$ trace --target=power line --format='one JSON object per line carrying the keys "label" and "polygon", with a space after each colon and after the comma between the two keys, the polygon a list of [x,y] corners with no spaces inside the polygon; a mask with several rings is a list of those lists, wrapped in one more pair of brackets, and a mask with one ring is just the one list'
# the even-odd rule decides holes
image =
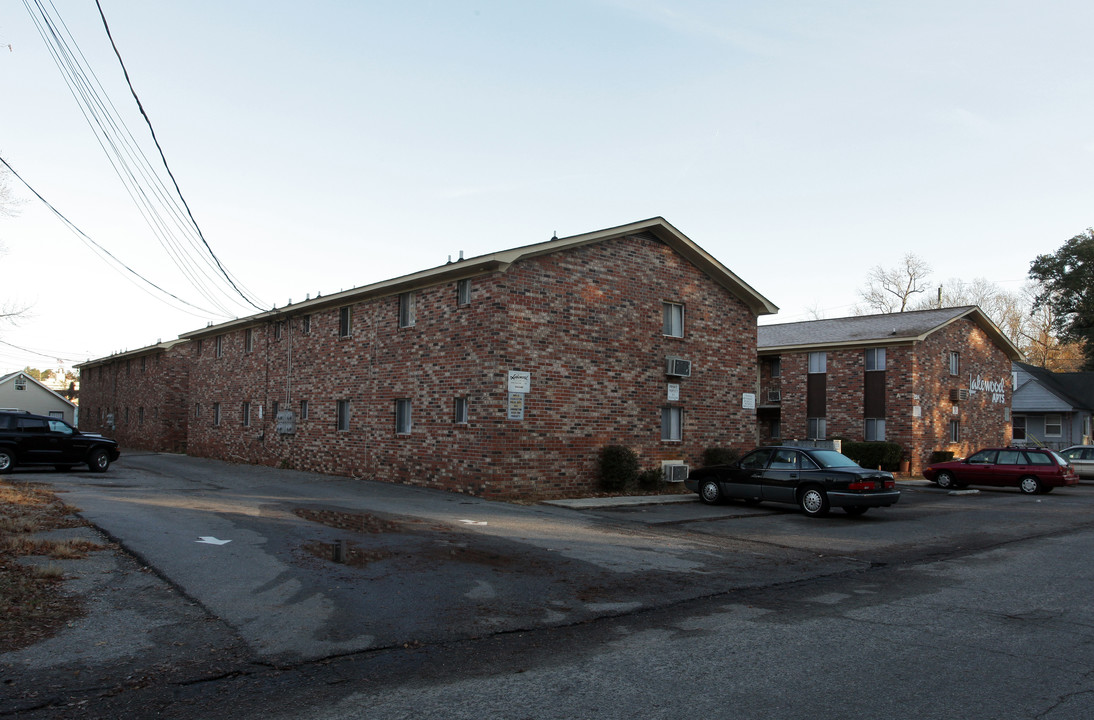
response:
{"label": "power line", "polygon": [[174,185],[177,195],[182,202],[191,221],[200,238],[222,274],[236,292],[251,306],[260,311],[266,309],[256,304],[242,292],[229,275],[216,255],[206,240],[170,168],[156,135],[150,119],[145,110],[142,103],[133,86],[127,70],[113,38],[99,0],[95,1],[109,40],[121,67],[128,86],[141,114],[145,121],[166,170]]}

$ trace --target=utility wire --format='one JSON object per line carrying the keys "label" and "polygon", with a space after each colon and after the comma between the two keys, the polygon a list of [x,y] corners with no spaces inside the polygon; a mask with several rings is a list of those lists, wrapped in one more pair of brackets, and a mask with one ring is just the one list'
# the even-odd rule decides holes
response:
{"label": "utility wire", "polygon": [[115,263],[138,279],[156,290],[185,305],[198,311],[201,314],[189,313],[197,317],[207,317],[212,313],[191,303],[164,289],[131,268],[95,241],[69,220],[48,201],[33,188],[1,155],[0,162],[51,211],[82,240],[91,245],[93,249],[107,256]]}
{"label": "utility wire", "polygon": [[133,97],[148,127],[155,145],[159,153],[164,166],[187,213],[194,227],[206,248],[225,278],[240,297],[257,310],[262,311],[266,309],[258,305],[242,292],[229,275],[206,240],[183,195],[171,170],[158,140],[151,122],[132,84],[127,70],[113,38],[99,0],[95,1],[106,32],[124,75]]}

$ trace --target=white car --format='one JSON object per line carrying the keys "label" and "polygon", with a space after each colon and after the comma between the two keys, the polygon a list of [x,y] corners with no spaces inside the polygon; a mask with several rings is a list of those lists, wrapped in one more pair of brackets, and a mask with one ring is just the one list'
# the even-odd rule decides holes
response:
{"label": "white car", "polygon": [[1080,477],[1085,478],[1094,479],[1094,445],[1080,445],[1070,447],[1059,452],[1072,464],[1075,471]]}

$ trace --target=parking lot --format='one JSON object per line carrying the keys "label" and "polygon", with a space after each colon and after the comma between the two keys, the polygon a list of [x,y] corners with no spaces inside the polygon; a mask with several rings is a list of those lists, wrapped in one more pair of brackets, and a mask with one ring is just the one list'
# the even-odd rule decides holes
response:
{"label": "parking lot", "polygon": [[203,658],[217,657],[217,672],[254,663],[290,667],[331,659],[564,629],[683,609],[716,599],[725,601],[775,588],[840,585],[885,568],[905,568],[1038,541],[1094,526],[1094,486],[1083,485],[1036,497],[1001,488],[949,493],[919,481],[905,482],[899,504],[854,518],[836,510],[826,518],[810,518],[787,506],[704,505],[689,497],[637,505],[606,500],[580,506],[517,505],[422,489],[168,455],[129,455],[105,474],[35,471],[14,476],[50,484],[126,552],[82,579],[83,587],[96,596],[88,618],[41,645],[0,656],[9,676],[64,676],[78,666],[85,678],[150,664],[181,669],[171,683],[202,673]]}

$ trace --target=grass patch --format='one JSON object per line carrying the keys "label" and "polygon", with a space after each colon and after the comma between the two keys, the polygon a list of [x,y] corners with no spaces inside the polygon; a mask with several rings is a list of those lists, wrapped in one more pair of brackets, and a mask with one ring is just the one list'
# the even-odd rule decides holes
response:
{"label": "grass patch", "polygon": [[77,509],[60,501],[52,492],[41,486],[13,480],[7,477],[0,477],[0,648],[11,650],[24,648],[49,637],[84,613],[80,598],[67,595],[63,592],[64,573],[60,566],[50,563],[44,566],[29,565],[19,561],[21,557],[42,556],[58,560],[84,557],[88,552],[102,548],[96,543],[80,540],[51,541],[35,539],[32,534],[55,529],[79,527],[87,524],[74,515]]}

